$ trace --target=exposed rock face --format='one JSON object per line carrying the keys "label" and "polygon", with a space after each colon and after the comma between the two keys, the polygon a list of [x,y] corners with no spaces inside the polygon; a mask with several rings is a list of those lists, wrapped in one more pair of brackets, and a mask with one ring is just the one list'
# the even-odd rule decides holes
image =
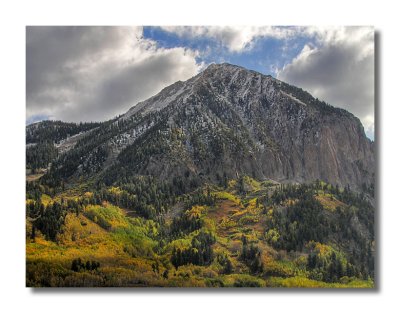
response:
{"label": "exposed rock face", "polygon": [[197,177],[202,180],[214,181],[222,177],[236,177],[243,173],[259,179],[270,179],[282,181],[304,182],[319,179],[343,186],[360,187],[363,183],[370,184],[374,179],[374,145],[366,136],[359,120],[347,111],[330,106],[314,98],[306,92],[271,77],[230,64],[214,64],[198,75],[184,82],[178,82],[164,89],[158,94],[135,106],[113,123],[121,131],[109,138],[99,136],[108,132],[105,125],[92,133],[95,138],[106,138],[97,145],[106,146],[109,152],[108,160],[103,164],[110,169],[106,174],[111,176],[111,181],[125,175],[144,174],[154,175],[163,179],[171,179],[176,176]]}

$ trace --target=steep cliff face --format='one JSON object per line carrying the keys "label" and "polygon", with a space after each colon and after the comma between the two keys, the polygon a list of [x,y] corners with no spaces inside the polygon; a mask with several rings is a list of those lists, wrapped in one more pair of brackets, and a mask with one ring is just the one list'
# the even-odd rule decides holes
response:
{"label": "steep cliff face", "polygon": [[[243,173],[262,179],[303,182],[318,179],[341,185],[359,186],[373,182],[374,160],[373,143],[366,137],[360,121],[351,114],[341,109],[337,109],[317,100],[302,90],[268,76],[233,65],[212,65],[199,75],[185,82],[179,82],[165,89],[155,96],[137,105],[127,112],[121,119],[125,120],[148,117],[147,125],[158,130],[157,134],[151,135],[151,128],[142,140],[134,141],[120,156],[119,163],[125,166],[136,165],[138,158],[134,157],[147,141],[147,147],[157,144],[159,151],[150,155],[149,160],[143,162],[135,168],[141,173],[145,172],[165,178],[179,174],[200,175],[212,180],[217,176],[236,177]],[[163,141],[156,144],[160,137],[164,137]]]}
{"label": "steep cliff face", "polygon": [[[77,145],[84,153],[81,157],[81,166],[91,156],[90,149],[101,147],[108,152],[101,165],[103,176],[110,182],[132,175],[147,174],[166,179],[172,179],[177,176],[197,178],[202,181],[216,181],[222,177],[235,178],[244,173],[259,179],[271,179],[281,181],[304,182],[319,179],[343,186],[348,185],[358,188],[363,184],[374,183],[374,144],[366,137],[360,121],[347,111],[333,107],[314,98],[305,91],[265,75],[229,64],[214,65],[185,82],[178,82],[166,88],[156,95],[136,105],[120,118],[104,124],[86,137],[92,137]],[[62,161],[58,166],[63,167]]]}

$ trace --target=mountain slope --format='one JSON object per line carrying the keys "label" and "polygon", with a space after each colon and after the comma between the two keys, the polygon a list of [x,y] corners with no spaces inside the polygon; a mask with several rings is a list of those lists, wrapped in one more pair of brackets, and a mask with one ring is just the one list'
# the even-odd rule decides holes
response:
{"label": "mountain slope", "polygon": [[[373,218],[374,208],[358,194],[321,183],[294,185],[280,185],[269,181],[259,182],[246,176],[238,180],[230,180],[227,188],[208,185],[176,199],[177,203],[160,215],[150,218],[143,216],[137,197],[153,195],[152,186],[142,185],[140,194],[133,191],[129,185],[85,192],[78,189],[70,189],[52,196],[33,190],[27,193],[26,255],[27,259],[26,281],[28,287],[125,287],[132,286],[233,287],[374,288],[374,258],[375,250]],[[156,195],[150,197],[153,203],[158,202]],[[43,185],[39,190],[46,190]]]}
{"label": "mountain slope", "polygon": [[[271,77],[230,64],[213,64],[201,73],[185,82],[178,82],[164,89],[156,95],[136,105],[118,119],[103,124],[78,144],[79,158],[76,151],[64,157],[57,165],[65,178],[102,172],[102,177],[109,183],[130,175],[147,174],[166,179],[178,176],[194,180],[218,182],[222,177],[237,178],[244,173],[258,179],[273,179],[278,181],[305,182],[319,179],[343,186],[347,185],[359,189],[363,184],[370,185],[374,179],[374,145],[366,136],[359,120],[347,111],[330,106],[314,98],[306,92]],[[93,157],[100,149],[104,155],[92,170]],[[80,159],[71,165],[70,158]],[[70,169],[64,172],[65,161]]]}
{"label": "mountain slope", "polygon": [[27,168],[40,170],[26,183],[26,286],[129,286],[286,287],[373,288],[375,276],[374,260],[375,250],[374,223],[374,146],[365,136],[361,122],[351,114],[315,99],[307,92],[265,75],[227,64],[213,65],[188,81],[175,83],[149,99],[136,105],[123,115],[102,123],[83,125],[48,122],[28,126],[27,163]]}

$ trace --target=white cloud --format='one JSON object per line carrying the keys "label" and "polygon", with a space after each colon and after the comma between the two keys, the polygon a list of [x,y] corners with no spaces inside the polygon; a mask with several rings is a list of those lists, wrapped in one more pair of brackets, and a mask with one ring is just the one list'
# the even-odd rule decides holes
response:
{"label": "white cloud", "polygon": [[27,27],[27,120],[36,115],[46,115],[53,119],[60,119],[70,121],[104,120],[125,112],[136,103],[153,95],[160,90],[178,80],[185,80],[197,74],[203,64],[197,64],[195,58],[197,52],[183,48],[176,48],[166,49],[158,47],[154,41],[142,38],[142,27]]}
{"label": "white cloud", "polygon": [[163,26],[162,29],[168,32],[174,33],[179,36],[191,38],[202,37],[210,38],[215,40],[232,52],[242,52],[240,51],[251,49],[256,39],[263,37],[270,37],[279,39],[283,39],[291,36],[295,33],[295,29],[284,27],[262,26],[185,26]]}
{"label": "white cloud", "polygon": [[372,27],[336,27],[322,28],[309,27],[299,30],[305,34],[316,39],[316,46],[307,43],[301,52],[288,64],[278,71],[277,78],[303,88],[307,90],[317,97],[335,106],[342,107],[360,118],[368,135],[373,134],[374,128],[374,32]]}
{"label": "white cloud", "polygon": [[[178,80],[186,80],[200,71],[205,65],[195,62],[199,52],[180,47],[170,48],[160,48],[155,41],[143,37],[143,27],[27,27],[27,120],[36,115],[46,115],[53,119],[76,121],[95,120],[105,120],[122,113],[138,102],[153,95],[166,86]],[[275,68],[273,63],[268,66],[276,73],[278,78],[310,91],[313,95],[335,106],[343,107],[360,118],[368,134],[374,133],[374,33],[372,27],[264,27],[216,26],[200,27],[173,26],[161,28],[179,36],[189,38],[201,37],[218,43],[234,54],[253,48],[260,38],[274,38],[283,40],[285,51],[297,43],[298,36],[310,39],[299,54],[282,68]],[[215,55],[214,59],[219,62],[223,60],[221,55]],[[202,54],[212,52],[202,51]]]}

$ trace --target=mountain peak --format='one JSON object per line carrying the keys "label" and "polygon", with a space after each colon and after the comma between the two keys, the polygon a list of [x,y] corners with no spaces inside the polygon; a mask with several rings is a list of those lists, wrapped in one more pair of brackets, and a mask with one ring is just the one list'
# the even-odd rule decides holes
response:
{"label": "mountain peak", "polygon": [[214,72],[221,71],[230,72],[240,70],[251,72],[251,70],[249,70],[241,66],[224,62],[225,63],[213,63],[208,66],[204,71],[205,72]]}
{"label": "mountain peak", "polygon": [[272,179],[277,181],[306,182],[318,179],[343,186],[359,186],[373,182],[373,166],[374,162],[373,147],[366,137],[359,120],[346,111],[334,108],[316,99],[303,90],[252,70],[228,63],[210,65],[204,71],[184,82],[177,82],[165,88],[157,94],[131,108],[128,112],[114,121],[108,129],[107,123],[90,134],[99,150],[93,153],[91,144],[87,146],[87,160],[76,166],[76,173],[93,162],[90,156],[107,149],[108,155],[100,168],[112,166],[118,173],[118,167],[128,169],[132,175],[147,173],[165,179],[171,177],[186,175],[214,181],[221,177],[236,178],[242,175],[250,175],[258,179]]}
{"label": "mountain peak", "polygon": [[224,68],[237,68],[246,69],[242,67],[237,65],[225,62],[223,63],[213,63],[209,65],[206,69],[207,70],[212,70]]}
{"label": "mountain peak", "polygon": [[205,76],[209,75],[217,78],[223,76],[230,76],[232,77],[238,73],[243,77],[248,76],[257,77],[261,78],[262,77],[275,80],[277,80],[270,75],[267,75],[254,70],[248,69],[244,67],[237,65],[224,62],[226,63],[213,63],[208,66],[204,71],[199,74],[199,76]]}

